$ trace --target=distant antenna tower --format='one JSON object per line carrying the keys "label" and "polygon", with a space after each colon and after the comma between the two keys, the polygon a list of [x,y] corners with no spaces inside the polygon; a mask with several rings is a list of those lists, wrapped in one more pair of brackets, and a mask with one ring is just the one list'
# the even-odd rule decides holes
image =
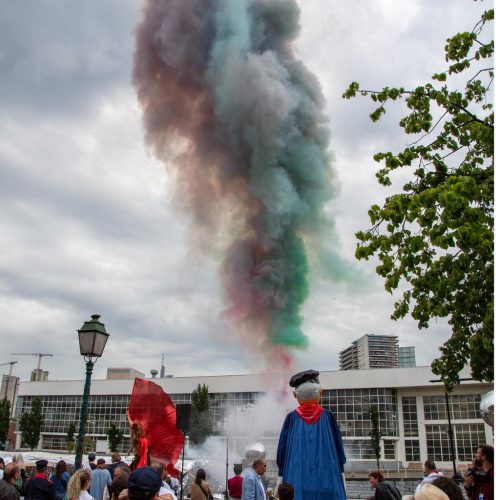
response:
{"label": "distant antenna tower", "polygon": [[160,373],[160,378],[164,378],[165,376],[164,356],[164,355],[162,352],[161,366]]}

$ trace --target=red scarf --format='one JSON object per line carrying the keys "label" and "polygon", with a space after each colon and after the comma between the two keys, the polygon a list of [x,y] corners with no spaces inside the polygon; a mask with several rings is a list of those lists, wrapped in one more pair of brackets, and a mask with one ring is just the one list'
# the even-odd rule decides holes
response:
{"label": "red scarf", "polygon": [[316,403],[312,402],[302,402],[299,407],[295,410],[305,423],[309,425],[317,422],[323,411],[323,408]]}
{"label": "red scarf", "polygon": [[50,483],[51,484],[52,484],[52,480],[51,482],[44,473],[38,472],[37,472],[34,477],[36,478],[40,478],[44,479]]}

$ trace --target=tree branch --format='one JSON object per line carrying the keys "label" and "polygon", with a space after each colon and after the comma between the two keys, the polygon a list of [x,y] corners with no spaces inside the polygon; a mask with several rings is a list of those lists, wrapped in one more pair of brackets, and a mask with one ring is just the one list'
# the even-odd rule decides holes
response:
{"label": "tree branch", "polygon": [[433,127],[427,133],[423,135],[413,143],[407,144],[407,147],[409,147],[417,144],[424,138],[432,133],[444,117],[448,114],[448,110],[446,110]]}
{"label": "tree branch", "polygon": [[472,77],[467,81],[467,85],[471,83],[479,74],[485,71],[490,71],[495,69],[492,67],[490,68],[485,68],[480,70]]}

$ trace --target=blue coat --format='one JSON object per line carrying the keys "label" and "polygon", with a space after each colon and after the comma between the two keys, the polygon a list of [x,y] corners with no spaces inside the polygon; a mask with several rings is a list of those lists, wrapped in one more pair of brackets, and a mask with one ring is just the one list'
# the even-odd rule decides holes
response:
{"label": "blue coat", "polygon": [[324,410],[315,423],[308,424],[294,411],[288,414],[283,425],[278,446],[277,457],[277,465],[284,482],[293,484],[295,491],[295,500],[347,500],[342,476],[343,466],[346,461],[341,434],[334,417],[330,411]]}
{"label": "blue coat", "polygon": [[256,472],[252,470],[245,474],[243,481],[242,492],[242,500],[265,500],[267,499],[262,481],[260,476]]}

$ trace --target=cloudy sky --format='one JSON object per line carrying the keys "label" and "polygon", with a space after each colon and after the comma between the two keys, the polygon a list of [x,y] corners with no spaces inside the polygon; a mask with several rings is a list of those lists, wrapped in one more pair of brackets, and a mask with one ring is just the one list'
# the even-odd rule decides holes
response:
{"label": "cloudy sky", "polygon": [[[0,236],[3,250],[0,262],[1,363],[18,359],[13,373],[26,380],[37,359],[31,356],[9,356],[14,352],[53,353],[41,363],[52,379],[83,378],[84,366],[78,350],[76,330],[94,313],[99,313],[111,335],[103,357],[96,365],[95,375],[103,378],[107,367],[130,366],[145,372],[158,367],[164,352],[167,372],[178,376],[253,372],[263,367],[259,356],[244,350],[221,320],[222,303],[217,261],[192,246],[190,219],[172,206],[173,178],[144,146],[141,113],[131,81],[135,26],[140,22],[142,5],[138,0],[104,0],[84,3],[71,0],[1,0],[0,41]],[[311,347],[296,355],[297,368],[337,369],[339,351],[366,333],[399,335],[401,346],[416,345],[417,364],[430,364],[450,330],[445,321],[433,323],[427,331],[419,331],[411,318],[397,323],[389,319],[395,297],[388,296],[374,271],[375,263],[357,262],[353,255],[356,243],[354,232],[368,227],[367,209],[374,203],[382,203],[388,193],[376,182],[374,153],[406,145],[396,125],[401,113],[396,109],[376,125],[367,117],[373,107],[368,99],[345,101],[340,96],[351,81],[358,81],[363,88],[376,89],[388,85],[411,87],[428,81],[429,76],[445,67],[442,47],[447,36],[472,28],[489,3],[466,0],[357,0],[300,0],[302,30],[297,45],[297,54],[321,82],[331,124],[331,147],[341,192],[328,211],[335,220],[338,250],[360,280],[356,286],[324,280],[313,272],[310,296],[303,310],[305,331]]]}

